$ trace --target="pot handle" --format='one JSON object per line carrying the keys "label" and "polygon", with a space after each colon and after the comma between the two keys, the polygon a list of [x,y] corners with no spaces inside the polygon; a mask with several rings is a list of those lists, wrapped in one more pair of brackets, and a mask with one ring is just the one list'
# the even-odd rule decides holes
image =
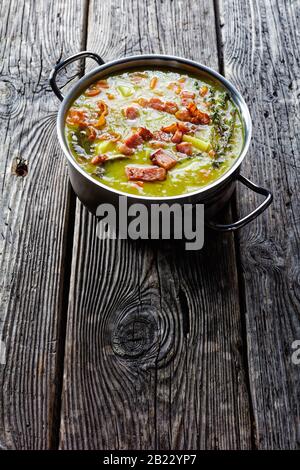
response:
{"label": "pot handle", "polygon": [[56,77],[58,73],[61,69],[65,67],[69,64],[79,59],[85,58],[89,57],[95,60],[99,65],[103,65],[105,63],[104,62],[101,57],[97,54],[92,52],[87,51],[83,51],[73,55],[66,59],[58,63],[52,70],[49,77],[49,82],[52,89],[55,94],[59,99],[61,102],[64,98],[64,97],[57,85],[56,81]]}
{"label": "pot handle", "polygon": [[267,198],[253,211],[249,214],[237,221],[229,224],[219,224],[213,221],[207,221],[206,224],[211,229],[224,232],[229,231],[234,231],[244,226],[254,219],[264,211],[271,203],[273,199],[273,195],[270,191],[255,184],[243,176],[238,174],[238,180],[246,186],[255,192],[263,195]]}

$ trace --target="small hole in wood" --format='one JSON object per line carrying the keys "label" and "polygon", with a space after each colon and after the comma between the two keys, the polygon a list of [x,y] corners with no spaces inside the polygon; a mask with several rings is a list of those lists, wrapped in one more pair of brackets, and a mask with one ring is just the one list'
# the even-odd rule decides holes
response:
{"label": "small hole in wood", "polygon": [[28,162],[20,157],[17,157],[13,159],[12,168],[12,173],[20,177],[25,177],[28,173]]}

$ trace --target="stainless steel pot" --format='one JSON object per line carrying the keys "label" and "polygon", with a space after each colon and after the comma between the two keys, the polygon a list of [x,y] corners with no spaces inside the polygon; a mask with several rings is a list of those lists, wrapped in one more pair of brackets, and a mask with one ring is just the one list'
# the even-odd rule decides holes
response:
{"label": "stainless steel pot", "polygon": [[[57,131],[60,144],[68,161],[71,184],[78,197],[87,208],[94,213],[98,205],[104,202],[109,202],[117,205],[119,197],[125,194],[97,181],[84,171],[74,159],[69,151],[65,136],[64,129],[66,115],[74,100],[93,82],[114,73],[118,73],[141,67],[164,67],[168,69],[206,77],[220,83],[227,90],[240,113],[243,123],[245,132],[243,149],[239,157],[230,169],[216,181],[190,194],[160,198],[127,194],[127,205],[138,202],[142,202],[147,205],[154,203],[164,202],[170,205],[176,202],[183,204],[204,204],[205,214],[208,227],[221,231],[228,231],[235,230],[245,225],[254,219],[266,209],[272,201],[272,193],[266,189],[258,186],[247,179],[240,174],[240,168],[248,150],[251,138],[252,124],[248,108],[241,95],[232,84],[217,72],[199,63],[187,59],[164,55],[145,55],[123,58],[106,63],[95,53],[85,51],[74,55],[56,65],[50,74],[50,84],[57,97],[62,101],[57,120]],[[241,219],[230,224],[217,224],[210,219],[226,204],[234,192],[237,180],[255,192],[265,196],[264,201],[252,212]],[[93,58],[99,65],[80,79],[70,90],[64,97],[56,84],[56,76],[60,70],[76,60],[89,57]]]}

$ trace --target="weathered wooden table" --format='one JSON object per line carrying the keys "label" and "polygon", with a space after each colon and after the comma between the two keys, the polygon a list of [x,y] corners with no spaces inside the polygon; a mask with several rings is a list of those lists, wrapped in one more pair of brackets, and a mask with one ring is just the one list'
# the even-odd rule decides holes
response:
{"label": "weathered wooden table", "polygon": [[[299,296],[299,114],[300,65],[299,52],[299,0],[215,0],[105,0],[32,1],[2,0],[1,5],[1,70],[0,93],[2,207],[1,216],[1,338],[6,348],[5,364],[0,365],[1,400],[0,415],[0,443],[3,448],[26,449],[60,448],[65,449],[198,449],[298,448],[300,441],[299,381],[300,365],[292,361],[293,342],[300,339]],[[219,70],[231,80],[244,95],[253,117],[254,137],[249,155],[243,167],[243,174],[274,191],[274,203],[260,218],[236,235],[207,233],[205,249],[198,253],[180,252],[177,245],[119,241],[100,241],[96,236],[96,221],[76,199],[69,186],[66,165],[57,140],[55,122],[59,103],[50,91],[48,77],[51,67],[62,58],[84,49],[96,51],[106,60],[133,54],[161,52],[192,58]],[[240,189],[224,218],[248,211],[258,203],[258,196]]]}

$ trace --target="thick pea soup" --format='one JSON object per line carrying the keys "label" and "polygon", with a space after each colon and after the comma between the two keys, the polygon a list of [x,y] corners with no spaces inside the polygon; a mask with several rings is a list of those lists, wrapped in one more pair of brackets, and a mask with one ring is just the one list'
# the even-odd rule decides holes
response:
{"label": "thick pea soup", "polygon": [[104,184],[122,192],[144,196],[165,197],[191,193],[216,180],[228,170],[241,152],[243,144],[243,128],[239,113],[227,92],[214,82],[172,71],[149,69],[131,71],[101,79],[89,86],[73,103],[67,114],[65,130],[69,148],[74,158],[83,169],[94,178]]}

